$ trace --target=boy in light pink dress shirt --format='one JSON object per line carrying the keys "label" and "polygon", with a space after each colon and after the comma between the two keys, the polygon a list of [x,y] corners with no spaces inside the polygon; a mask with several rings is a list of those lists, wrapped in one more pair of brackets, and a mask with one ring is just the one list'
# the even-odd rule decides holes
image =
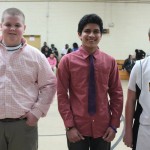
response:
{"label": "boy in light pink dress shirt", "polygon": [[38,134],[37,123],[40,118],[45,116],[48,110],[56,91],[56,78],[45,56],[39,51],[35,48],[27,44],[25,39],[22,37],[26,27],[25,22],[25,17],[22,11],[16,8],[8,8],[3,12],[0,27],[2,32],[2,36],[0,38],[0,150],[38,150]]}

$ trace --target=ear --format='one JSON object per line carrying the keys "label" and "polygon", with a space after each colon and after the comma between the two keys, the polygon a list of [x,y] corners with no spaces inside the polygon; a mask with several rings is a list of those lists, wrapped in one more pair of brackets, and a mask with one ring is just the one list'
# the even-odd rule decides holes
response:
{"label": "ear", "polygon": [[26,25],[24,25],[24,29],[23,34],[25,33]]}
{"label": "ear", "polygon": [[26,28],[26,25],[24,25],[24,32]]}
{"label": "ear", "polygon": [[78,32],[78,36],[82,42],[82,40],[81,33]]}

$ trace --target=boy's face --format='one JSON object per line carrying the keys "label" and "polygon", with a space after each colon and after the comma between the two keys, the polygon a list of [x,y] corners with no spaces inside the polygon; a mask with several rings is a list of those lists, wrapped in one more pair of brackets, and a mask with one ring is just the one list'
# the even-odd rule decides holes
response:
{"label": "boy's face", "polygon": [[86,51],[87,49],[90,53],[91,52],[97,49],[98,44],[101,39],[102,36],[98,25],[93,23],[90,23],[86,25],[85,26],[83,29],[81,35],[80,33],[78,34],[80,39],[81,39],[82,42],[82,46],[86,48]]}
{"label": "boy's face", "polygon": [[0,24],[1,26],[3,41],[3,43],[7,46],[16,46],[20,44],[21,43],[21,39],[25,30],[25,27],[27,26],[24,25],[22,16],[14,16],[7,14],[5,14],[4,19],[4,21]]}

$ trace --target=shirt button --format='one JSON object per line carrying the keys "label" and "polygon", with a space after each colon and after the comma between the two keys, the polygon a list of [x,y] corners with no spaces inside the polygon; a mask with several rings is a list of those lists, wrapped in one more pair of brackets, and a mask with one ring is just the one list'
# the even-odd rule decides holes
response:
{"label": "shirt button", "polygon": [[94,122],[94,120],[91,121]]}

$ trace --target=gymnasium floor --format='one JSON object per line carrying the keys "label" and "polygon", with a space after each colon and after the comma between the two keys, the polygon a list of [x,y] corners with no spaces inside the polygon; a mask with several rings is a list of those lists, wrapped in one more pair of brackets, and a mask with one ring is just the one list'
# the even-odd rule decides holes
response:
{"label": "gymnasium floor", "polygon": [[[57,107],[57,102],[56,95],[54,101],[52,104],[46,117],[41,119],[39,122],[39,150],[67,150],[67,146],[66,141],[65,131],[62,120],[58,112]],[[124,125],[122,121],[120,129],[118,129],[118,131],[117,135],[115,139],[112,143],[112,146],[117,145],[114,143],[116,143],[122,133]],[[131,150],[131,149],[126,147],[122,141],[122,139],[120,143],[112,150]],[[126,94],[127,90],[128,80],[122,80],[122,85],[124,93],[124,104],[126,100]],[[124,109],[123,111],[123,116],[124,114]]]}

